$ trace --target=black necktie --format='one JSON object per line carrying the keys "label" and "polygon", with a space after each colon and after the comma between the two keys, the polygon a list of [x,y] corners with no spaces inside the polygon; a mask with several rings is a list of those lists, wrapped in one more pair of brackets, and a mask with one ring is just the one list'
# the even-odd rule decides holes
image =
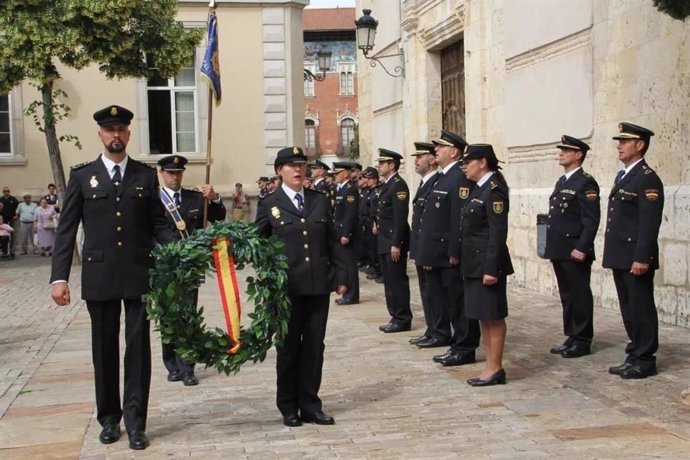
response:
{"label": "black necktie", "polygon": [[180,193],[178,192],[174,192],[173,198],[174,198],[175,205],[179,207],[181,203],[180,198]]}
{"label": "black necktie", "polygon": [[617,174],[615,178],[614,184],[615,184],[619,183],[622,178],[625,174],[625,170],[620,170]]}
{"label": "black necktie", "polygon": [[304,203],[303,198],[299,193],[295,195],[295,198],[294,198],[297,203],[297,207],[300,213],[303,213],[304,207]]}
{"label": "black necktie", "polygon": [[121,173],[120,170],[120,166],[116,164],[113,168],[114,173],[112,179],[113,184],[117,187],[118,186],[119,186],[122,179]]}
{"label": "black necktie", "polygon": [[566,177],[567,176],[563,175],[558,179],[557,183],[557,187],[558,189],[562,188],[566,181]]}

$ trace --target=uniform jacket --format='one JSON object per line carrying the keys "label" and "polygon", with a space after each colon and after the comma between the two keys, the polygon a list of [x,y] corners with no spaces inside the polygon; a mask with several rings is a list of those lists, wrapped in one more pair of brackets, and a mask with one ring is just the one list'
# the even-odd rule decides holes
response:
{"label": "uniform jacket", "polygon": [[[194,190],[183,189],[181,191],[181,202],[178,210],[186,225],[187,232],[191,235],[194,231],[203,227],[204,198],[202,193]],[[226,209],[222,202],[216,203],[209,201],[208,208],[208,222],[224,221],[226,214]],[[171,231],[177,235],[179,240],[181,236],[170,214],[166,212],[167,221]]]}
{"label": "uniform jacket", "polygon": [[261,234],[265,236],[275,235],[285,244],[284,251],[289,263],[288,281],[290,295],[324,295],[334,291],[337,284],[346,284],[347,274],[341,246],[334,225],[329,202],[324,194],[308,189],[304,189],[304,211],[301,215],[282,187],[259,202],[256,219],[256,224]]}
{"label": "uniform jacket", "polygon": [[331,189],[328,183],[325,179],[323,179],[313,186],[313,190],[323,193],[326,195],[332,207],[333,198],[334,198],[331,192]]}
{"label": "uniform jacket", "polygon": [[259,200],[263,199],[264,198],[270,194],[268,188],[264,187],[259,190],[259,194],[258,196]]}
{"label": "uniform jacket", "polygon": [[546,258],[553,260],[571,260],[570,253],[574,249],[586,254],[589,261],[595,260],[594,241],[600,221],[600,202],[599,185],[593,177],[579,169],[561,186],[557,184],[550,198],[550,207],[548,216],[547,231]]}
{"label": "uniform jacket", "polygon": [[99,156],[95,161],[72,167],[62,206],[60,224],[57,229],[52,260],[51,281],[62,280],[68,281],[78,224],[83,221],[84,234],[82,280],[82,298],[88,301],[101,301],[121,299],[135,299],[149,291],[149,269],[154,265],[151,253],[155,240],[160,243],[168,243],[175,239],[174,233],[170,231],[158,193],[158,183],[156,170],[129,157],[122,183],[116,190],[105,166]]}
{"label": "uniform jacket", "polygon": [[449,257],[460,257],[460,221],[462,210],[476,184],[467,178],[458,163],[445,174],[440,173],[436,182],[426,201],[421,220],[421,229],[418,240],[419,245],[415,261],[417,265],[440,267],[450,267]]}
{"label": "uniform jacket", "polygon": [[376,213],[376,222],[378,226],[377,241],[377,252],[380,254],[390,254],[391,246],[395,246],[401,249],[401,252],[406,253],[409,246],[409,240],[410,228],[408,223],[409,207],[409,189],[405,181],[396,173],[383,184],[379,195]]}
{"label": "uniform jacket", "polygon": [[469,200],[462,211],[461,233],[462,243],[461,270],[464,277],[471,278],[482,278],[485,274],[497,277],[507,276],[513,273],[513,267],[506,243],[508,230],[509,196],[508,187],[494,175],[480,187],[476,187],[470,195]]}
{"label": "uniform jacket", "polygon": [[416,259],[416,252],[419,245],[418,241],[422,230],[422,216],[429,196],[438,178],[438,173],[435,173],[420,187],[417,190],[412,202],[412,219],[410,241],[410,258]]}
{"label": "uniform jacket", "polygon": [[608,215],[604,246],[603,267],[612,269],[629,270],[634,261],[650,264],[650,268],[659,269],[658,242],[658,234],[662,219],[664,200],[663,183],[655,172],[642,160],[611,189],[608,204]]}
{"label": "uniform jacket", "polygon": [[351,239],[357,235],[358,221],[359,195],[358,187],[351,180],[347,180],[336,193],[335,200],[334,219],[338,237],[345,237]]}

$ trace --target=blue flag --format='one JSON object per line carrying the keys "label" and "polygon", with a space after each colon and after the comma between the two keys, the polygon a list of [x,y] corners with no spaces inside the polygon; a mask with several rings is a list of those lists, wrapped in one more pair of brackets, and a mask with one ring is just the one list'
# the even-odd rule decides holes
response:
{"label": "blue flag", "polygon": [[209,11],[208,26],[208,45],[201,68],[201,73],[206,77],[213,90],[216,102],[219,103],[221,98],[221,81],[219,59],[219,48],[217,28],[217,18],[214,8]]}

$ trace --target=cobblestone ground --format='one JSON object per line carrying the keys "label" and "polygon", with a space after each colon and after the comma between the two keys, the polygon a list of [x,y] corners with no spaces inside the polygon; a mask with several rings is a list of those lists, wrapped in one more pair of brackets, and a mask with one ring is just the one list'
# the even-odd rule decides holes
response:
{"label": "cobblestone ground", "polygon": [[[607,373],[607,367],[624,359],[625,335],[618,312],[597,309],[594,355],[570,361],[548,353],[549,347],[562,341],[560,308],[555,298],[511,288],[505,365],[509,382],[504,386],[471,389],[464,380],[477,375],[483,364],[444,369],[430,359],[443,349],[421,350],[407,343],[408,338],[424,330],[418,302],[413,306],[417,315],[411,333],[385,335],[376,328],[387,321],[381,286],[363,280],[361,305],[331,308],[321,395],[325,411],[336,418],[336,426],[307,425],[293,429],[283,426],[275,404],[275,354],[271,352],[265,363],[244,366],[239,374],[227,377],[209,369],[198,369],[201,384],[195,388],[167,382],[157,337],[153,339],[153,373],[148,429],[151,446],[142,452],[128,450],[126,437],[108,447],[97,442],[100,427],[95,419],[88,314],[81,300],[66,308],[53,306],[48,295],[48,259],[32,256],[0,264],[0,458],[157,458],[168,457],[243,458],[424,458],[511,459],[690,458],[690,410],[679,397],[690,381],[690,330],[667,326],[660,328],[659,375],[643,381],[624,381]],[[201,293],[209,324],[222,324],[213,279],[208,281]],[[78,298],[78,282],[72,284],[73,297]],[[74,267],[73,280],[79,279],[79,267]]]}

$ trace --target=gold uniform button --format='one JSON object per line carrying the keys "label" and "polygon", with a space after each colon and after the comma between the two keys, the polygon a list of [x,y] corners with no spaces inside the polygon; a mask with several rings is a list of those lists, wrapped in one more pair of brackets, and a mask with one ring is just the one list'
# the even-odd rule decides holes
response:
{"label": "gold uniform button", "polygon": [[120,202],[121,200],[121,198],[120,197],[116,197],[116,202]]}
{"label": "gold uniform button", "polygon": [[305,229],[305,231],[303,231],[303,235],[306,236],[308,235],[308,233]]}
{"label": "gold uniform button", "polygon": [[119,211],[117,211],[116,214],[117,217],[120,217],[121,216],[121,212]]}
{"label": "gold uniform button", "polygon": [[122,246],[124,244],[120,241],[118,241],[117,244],[118,246]]}
{"label": "gold uniform button", "polygon": [[303,218],[301,218],[300,221],[301,223],[305,223],[307,221]]}
{"label": "gold uniform button", "polygon": [[117,227],[117,231],[120,232],[122,231],[122,227]]}
{"label": "gold uniform button", "polygon": [[88,261],[92,261],[92,258],[90,257],[86,260]]}
{"label": "gold uniform button", "polygon": [[304,248],[307,249],[309,248],[309,245],[308,244],[304,244]]}
{"label": "gold uniform button", "polygon": [[310,262],[310,258],[309,257],[305,257],[305,262]]}

